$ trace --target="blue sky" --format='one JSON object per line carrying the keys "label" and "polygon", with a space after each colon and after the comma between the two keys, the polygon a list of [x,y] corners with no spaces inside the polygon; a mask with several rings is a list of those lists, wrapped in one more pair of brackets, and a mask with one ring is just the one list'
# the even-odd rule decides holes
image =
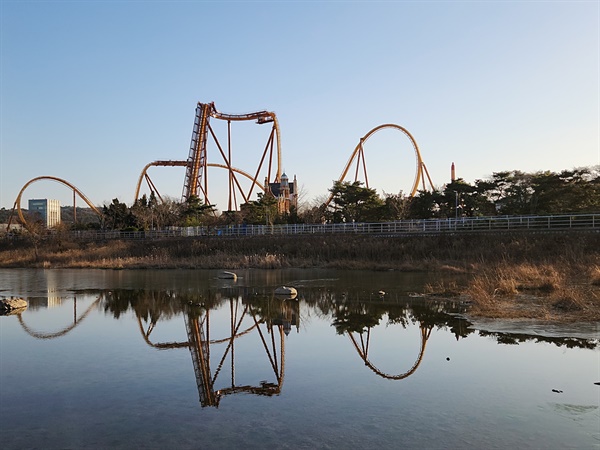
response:
{"label": "blue sky", "polygon": [[[407,129],[415,138],[435,186],[449,182],[451,162],[455,162],[458,176],[471,183],[501,170],[553,171],[600,164],[599,87],[599,3],[526,1],[337,2],[67,1],[1,1],[0,207],[11,208],[21,187],[34,176],[49,175],[67,179],[99,206],[116,198],[131,205],[137,180],[144,165],[155,160],[183,160],[187,159],[196,102],[215,102],[216,109],[233,114],[264,110],[274,111],[279,119],[284,169],[289,176],[297,175],[306,202],[325,196],[362,136],[378,125],[391,122]],[[375,134],[365,147],[370,187],[389,193],[406,192],[413,183],[415,159],[409,140],[400,133],[389,130]],[[184,169],[164,168],[151,173],[162,195],[181,197]],[[72,192],[54,182],[31,184],[23,198],[58,198],[62,204],[72,204]],[[235,167],[254,173],[262,149],[233,145]],[[224,210],[227,200],[217,180],[216,176],[211,201]],[[244,141],[245,128],[237,141]]]}

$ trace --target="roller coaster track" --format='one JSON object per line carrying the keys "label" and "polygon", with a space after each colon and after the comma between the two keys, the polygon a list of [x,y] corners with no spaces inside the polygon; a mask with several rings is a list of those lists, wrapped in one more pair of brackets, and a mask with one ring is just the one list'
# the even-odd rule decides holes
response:
{"label": "roller coaster track", "polygon": [[[43,180],[48,180],[57,182],[66,186],[72,189],[74,199],[76,194],[100,217],[102,218],[102,214],[96,207],[77,187],[65,180],[54,176],[39,176],[28,181],[21,189],[15,201],[11,215],[8,224],[9,229],[15,209],[21,223],[31,232],[34,231],[23,215],[21,207],[21,199],[24,192],[31,184]],[[75,202],[74,200],[73,207],[75,211]]]}
{"label": "roller coaster track", "polygon": [[[364,151],[364,146],[368,139],[378,132],[385,129],[391,129],[400,131],[408,137],[414,150],[416,158],[416,165],[415,178],[410,193],[410,197],[413,197],[417,191],[421,182],[422,184],[422,189],[426,190],[425,177],[429,181],[429,185],[433,190],[433,184],[426,167],[422,159],[421,154],[416,141],[409,131],[405,128],[399,125],[393,124],[383,124],[374,128],[361,138],[351,155],[338,180],[340,182],[344,182],[352,165],[356,162],[354,181],[358,181],[361,168],[365,182],[365,186],[369,188],[368,176]],[[325,203],[326,207],[333,200],[333,194],[331,194]]]}
{"label": "roller coaster track", "polygon": [[422,325],[420,327],[421,343],[419,352],[416,360],[408,370],[401,374],[393,375],[385,373],[379,369],[369,360],[368,355],[370,339],[370,328],[368,329],[366,342],[363,338],[363,333],[360,333],[360,339],[361,345],[359,345],[354,335],[350,331],[348,335],[355,349],[367,367],[368,367],[375,373],[383,378],[393,380],[399,380],[404,379],[413,374],[417,369],[421,363],[425,351],[427,340],[429,339],[431,332],[431,328],[427,328]]}
{"label": "roller coaster track", "polygon": [[[208,137],[211,136],[218,149],[229,172],[229,199],[228,210],[232,209],[237,187],[246,203],[249,199],[255,186],[259,185],[259,177],[265,158],[269,154],[269,159],[266,179],[270,182],[279,182],[281,175],[281,151],[279,126],[276,115],[272,112],[266,111],[261,111],[245,114],[227,114],[217,111],[213,103],[197,103],[189,154],[186,163],[186,173],[182,195],[184,201],[193,196],[201,197],[206,204],[210,204],[208,189],[207,168],[211,165],[208,161],[207,149],[208,145]],[[252,182],[250,187],[246,192],[242,189],[234,173],[243,173],[238,169],[234,169],[231,163],[231,122],[247,121],[255,120],[257,124],[273,123],[272,129],[254,177],[244,173]],[[227,121],[228,126],[227,141],[227,156],[210,124],[210,118]],[[275,175],[273,177],[273,148],[276,147]],[[223,165],[212,165],[218,167]]]}
{"label": "roller coaster track", "polygon": [[[139,198],[142,183],[145,179],[150,191],[156,194],[160,200],[164,201],[158,190],[148,174],[148,168],[156,166],[186,167],[186,172],[183,186],[182,201],[194,196],[201,198],[206,205],[211,204],[209,197],[208,172],[209,167],[226,169],[229,174],[229,192],[227,210],[237,209],[238,205],[237,192],[245,203],[249,202],[255,188],[265,192],[269,188],[268,184],[280,182],[281,176],[281,141],[279,124],[275,113],[266,110],[242,114],[228,114],[218,111],[212,103],[198,103],[196,108],[190,148],[187,160],[160,160],[149,163],[142,170],[135,189],[134,202]],[[231,122],[254,121],[258,124],[272,123],[272,127],[256,170],[252,173],[232,166]],[[342,172],[338,182],[344,182],[353,164],[357,164],[353,174],[356,182],[362,169],[367,189],[369,186],[364,147],[369,138],[381,130],[390,129],[400,131],[408,137],[414,150],[416,158],[415,178],[409,196],[414,196],[421,184],[424,191],[426,187],[426,179],[433,190],[431,178],[423,161],[417,144],[413,136],[404,127],[389,123],[375,127],[360,139]],[[80,190],[66,180],[52,176],[40,176],[28,181],[20,191],[13,207],[13,213],[16,211],[20,222],[31,232],[32,228],[24,216],[20,207],[22,194],[29,185],[41,180],[51,180],[67,186],[73,190],[73,202],[75,211],[75,193],[101,218],[102,214]],[[227,121],[227,145],[223,146],[211,126],[211,119]],[[215,145],[223,162],[208,162],[209,137]],[[249,187],[243,186],[237,175],[245,177],[250,183]],[[329,205],[333,198],[331,193],[324,206]],[[12,213],[9,219],[9,228],[12,220]],[[265,180],[267,184],[263,185],[260,180]],[[267,168],[263,167],[268,158]]]}
{"label": "roller coaster track", "polygon": [[[151,179],[147,172],[150,167],[188,167],[188,161],[182,161],[172,160],[162,161],[158,161],[155,161],[148,164],[144,167],[139,177],[135,192],[134,201],[139,199],[140,192],[143,181],[146,180],[146,182],[151,191],[155,193],[159,198],[162,203],[164,201],[154,183]],[[234,167],[230,167],[224,164],[216,163],[207,163],[205,167],[213,167],[226,169],[239,174],[247,178],[255,183],[257,187],[263,191],[266,190],[264,186],[248,173],[240,169]],[[242,188],[236,178],[234,181],[241,192]]]}

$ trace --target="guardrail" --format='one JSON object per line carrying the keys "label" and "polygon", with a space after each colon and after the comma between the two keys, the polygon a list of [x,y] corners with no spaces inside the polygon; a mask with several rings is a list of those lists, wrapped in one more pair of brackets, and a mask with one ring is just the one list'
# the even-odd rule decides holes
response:
{"label": "guardrail", "polygon": [[341,223],[307,224],[257,225],[235,225],[212,227],[173,227],[163,230],[131,231],[72,231],[74,237],[84,239],[144,239],[178,237],[222,236],[231,237],[271,235],[343,234],[367,234],[396,236],[450,233],[504,232],[518,231],[523,232],[571,231],[600,230],[600,213],[598,214],[585,214],[538,216],[493,216],[487,217],[410,220],[376,223]]}

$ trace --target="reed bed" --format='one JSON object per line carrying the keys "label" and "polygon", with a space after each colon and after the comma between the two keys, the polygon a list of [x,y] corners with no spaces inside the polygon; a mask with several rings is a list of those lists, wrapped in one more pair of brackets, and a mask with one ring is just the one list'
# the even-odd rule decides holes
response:
{"label": "reed bed", "polygon": [[586,265],[576,262],[564,262],[554,265],[548,263],[537,266],[533,264],[520,264],[514,265],[509,262],[505,262],[484,267],[476,271],[462,292],[463,296],[472,302],[471,314],[479,316],[495,318],[527,318],[556,321],[600,321],[600,289],[594,278],[595,271],[590,271]]}

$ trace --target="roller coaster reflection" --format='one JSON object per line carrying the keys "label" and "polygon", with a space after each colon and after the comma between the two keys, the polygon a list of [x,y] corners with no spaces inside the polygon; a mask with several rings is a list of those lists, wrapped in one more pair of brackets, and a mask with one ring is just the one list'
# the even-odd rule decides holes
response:
{"label": "roller coaster reflection", "polygon": [[[240,393],[268,396],[278,395],[281,391],[285,373],[285,336],[289,334],[292,325],[298,325],[299,309],[298,303],[279,299],[270,299],[262,310],[251,304],[243,302],[241,297],[232,297],[225,300],[228,304],[229,314],[228,320],[229,336],[217,339],[211,338],[211,317],[216,313],[218,326],[222,325],[224,307],[221,303],[218,310],[201,303],[193,303],[186,306],[184,319],[188,340],[184,342],[154,343],[150,340],[150,336],[156,325],[158,316],[144,328],[141,316],[137,316],[139,328],[147,344],[157,349],[186,348],[190,350],[201,405],[218,407],[221,399],[225,396]],[[240,338],[253,336],[258,335],[269,369],[274,377],[272,381],[262,381],[257,385],[236,383],[235,363],[236,343]],[[219,376],[223,373],[225,366],[229,366],[230,380],[217,389]],[[211,362],[218,362],[214,374],[211,368]]]}
{"label": "roller coaster reflection", "polygon": [[[230,336],[224,339],[210,340],[210,310],[201,316],[188,312],[185,322],[198,389],[202,406],[218,406],[222,396],[239,393],[248,393],[269,396],[277,395],[281,392],[285,371],[285,334],[282,320],[278,321],[271,320],[259,321],[255,310],[250,304],[241,305],[241,299],[230,299]],[[235,340],[255,330],[258,334],[271,369],[275,377],[275,382],[262,381],[258,387],[247,384],[235,384]],[[230,384],[226,387],[215,390],[215,383],[229,355],[230,361]],[[214,375],[210,370],[211,344],[226,344]],[[251,317],[251,325],[241,331],[243,322],[246,317]],[[289,310],[290,303],[281,302],[282,318],[285,310]],[[265,334],[270,335],[270,340]]]}
{"label": "roller coaster reflection", "polygon": [[[66,335],[82,322],[104,297],[106,310],[114,312],[116,316],[130,308],[134,310],[140,333],[147,345],[158,350],[186,348],[190,351],[200,402],[203,407],[218,407],[221,399],[226,396],[241,393],[265,396],[275,396],[281,393],[285,375],[285,337],[290,333],[292,326],[299,327],[300,308],[299,302],[274,297],[268,298],[262,297],[244,301],[240,291],[234,290],[203,298],[196,295],[185,297],[173,292],[115,291],[103,293],[90,304],[81,316],[77,317],[77,301],[74,297],[74,316],[73,323],[56,332],[48,333],[37,332],[27,325],[19,313],[18,320],[24,330],[35,339],[51,339]],[[376,367],[369,358],[372,326],[346,328],[343,334],[347,334],[353,346],[364,363],[377,375],[387,379],[400,380],[414,374],[421,363],[433,325],[427,325],[419,321],[420,337],[420,346],[416,361],[406,372],[395,375],[388,374]],[[241,366],[236,361],[236,354],[256,345],[253,336],[258,338],[263,357],[253,358],[252,364],[264,372],[265,366],[271,379],[255,383],[241,382],[236,381],[236,369]],[[182,313],[187,335],[187,341],[154,342],[150,339],[159,322]],[[247,369],[245,359],[241,367]],[[213,336],[226,331],[224,336]],[[368,323],[367,319],[360,323]]]}
{"label": "roller coaster reflection", "polygon": [[40,332],[34,330],[26,324],[22,317],[22,312],[17,315],[18,321],[25,332],[29,335],[37,339],[51,339],[63,336],[67,334],[83,322],[84,320],[99,303],[101,299],[101,296],[97,297],[95,301],[91,303],[81,316],[77,318],[77,299],[76,295],[73,299],[73,309],[74,307],[73,323],[55,332]]}
{"label": "roller coaster reflection", "polygon": [[[429,338],[431,333],[432,327],[427,327],[420,323],[420,336],[421,340],[420,349],[416,360],[410,369],[403,373],[395,375],[391,375],[383,372],[374,365],[369,359],[368,353],[370,344],[371,328],[368,328],[365,333],[359,333],[360,339],[360,347],[356,338],[352,332],[347,332],[348,335],[355,349],[367,367],[368,367],[376,374],[384,378],[392,380],[400,380],[406,378],[414,373],[421,364],[425,350],[427,341]],[[366,339],[363,337],[366,334]]]}

